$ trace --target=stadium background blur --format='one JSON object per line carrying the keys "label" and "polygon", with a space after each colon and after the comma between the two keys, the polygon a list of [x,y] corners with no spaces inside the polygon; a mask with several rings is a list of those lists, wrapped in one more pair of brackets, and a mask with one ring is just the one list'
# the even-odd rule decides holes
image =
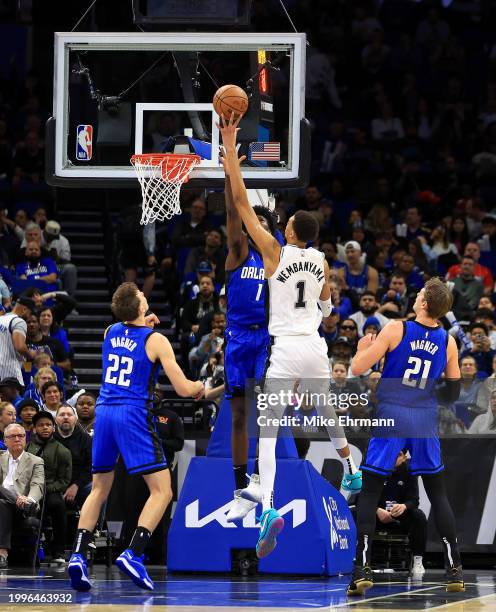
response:
{"label": "stadium background blur", "polygon": [[[453,316],[443,322],[459,343],[463,385],[459,402],[440,407],[440,434],[496,435],[496,341],[494,279],[496,272],[496,35],[494,30],[496,3],[456,0],[445,10],[436,2],[287,0],[286,5],[298,30],[307,32],[306,115],[312,126],[311,183],[304,189],[275,193],[280,230],[294,210],[312,210],[321,226],[318,244],[330,264],[335,314],[332,324],[320,330],[328,343],[335,389],[363,389],[370,395],[369,407],[352,416],[364,416],[374,408],[374,389],[381,372],[353,381],[348,367],[359,337],[367,331],[378,330],[391,318],[410,318],[415,294],[433,274],[452,282],[454,298]],[[24,367],[26,396],[53,410],[33,376],[43,366],[52,367],[68,399],[82,388],[98,393],[101,332],[111,320],[109,305],[112,291],[123,279],[136,280],[144,289],[185,370],[206,380],[210,400],[222,401],[223,384],[225,219],[215,195],[182,190],[183,215],[168,223],[142,228],[139,224],[139,190],[63,189],[49,187],[44,180],[44,125],[52,110],[53,31],[70,31],[88,5],[80,1],[57,7],[36,0],[16,3],[3,0],[0,4],[0,285],[4,310],[8,311],[16,296],[33,286],[47,293],[46,305],[59,308],[54,326],[42,321],[28,325],[28,341],[50,357]],[[101,31],[135,31],[130,9],[112,1],[97,3],[79,28]],[[253,1],[252,31],[289,30],[277,1]],[[214,426],[215,414],[205,416],[194,412],[189,427]],[[160,123],[150,139],[164,138],[173,127],[174,115]],[[159,397],[172,397],[167,380],[161,378],[157,390]],[[7,384],[0,385],[3,400],[20,402]],[[287,87],[288,75],[280,72],[274,86]],[[49,271],[57,275],[55,282],[38,279]],[[42,247],[38,256],[33,241]]]}

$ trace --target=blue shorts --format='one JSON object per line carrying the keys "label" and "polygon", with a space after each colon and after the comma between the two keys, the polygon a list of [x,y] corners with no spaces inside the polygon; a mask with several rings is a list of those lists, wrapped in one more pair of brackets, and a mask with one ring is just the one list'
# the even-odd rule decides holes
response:
{"label": "blue shorts", "polygon": [[444,466],[442,462],[439,438],[377,438],[373,437],[369,442],[365,460],[361,466],[362,470],[378,474],[387,477],[393,472],[398,454],[403,449],[408,449],[411,456],[409,464],[409,470],[412,475],[435,474],[443,470]]}
{"label": "blue shorts", "polygon": [[270,337],[266,328],[255,330],[250,330],[233,327],[228,327],[225,334],[226,342],[224,357],[224,365],[226,389],[225,398],[230,399],[234,396],[243,396],[245,392],[246,380],[260,381],[263,377],[266,365],[268,348],[270,341]]}
{"label": "blue shorts", "polygon": [[164,470],[167,466],[161,443],[155,428],[154,417],[150,410],[143,404],[123,403],[119,405],[113,405],[97,403],[92,449],[92,473],[103,473],[113,471],[119,454],[121,454],[126,468],[129,474],[144,474]]}

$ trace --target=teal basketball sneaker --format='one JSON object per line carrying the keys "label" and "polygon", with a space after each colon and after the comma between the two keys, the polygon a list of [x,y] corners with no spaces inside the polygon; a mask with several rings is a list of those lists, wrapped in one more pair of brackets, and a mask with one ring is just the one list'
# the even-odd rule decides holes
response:
{"label": "teal basketball sneaker", "polygon": [[284,520],[274,508],[269,508],[263,512],[259,520],[260,522],[260,532],[258,541],[256,547],[256,553],[258,558],[262,558],[265,557],[271,553],[277,544],[276,536],[281,532],[284,526]]}
{"label": "teal basketball sneaker", "polygon": [[344,474],[341,484],[341,489],[347,492],[352,493],[356,493],[360,491],[362,487],[362,472],[359,470],[353,474]]}

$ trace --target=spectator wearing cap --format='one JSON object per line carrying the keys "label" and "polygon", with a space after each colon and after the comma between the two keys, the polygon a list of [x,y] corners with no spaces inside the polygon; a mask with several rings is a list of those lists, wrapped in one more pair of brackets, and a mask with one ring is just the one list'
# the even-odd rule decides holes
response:
{"label": "spectator wearing cap", "polygon": [[47,221],[43,231],[46,247],[49,251],[51,256],[55,261],[59,270],[63,289],[72,297],[74,297],[77,289],[77,268],[71,261],[71,250],[69,242],[67,238],[61,234],[61,226],[57,221],[53,220]]}
{"label": "spectator wearing cap", "polygon": [[49,411],[40,411],[33,418],[34,435],[27,446],[26,451],[43,459],[45,466],[46,495],[44,515],[51,517],[53,533],[52,551],[52,558],[55,563],[64,563],[64,558],[66,535],[66,509],[63,495],[69,486],[72,472],[72,459],[70,451],[55,439],[55,419]]}
{"label": "spectator wearing cap", "polygon": [[55,417],[57,411],[62,404],[63,398],[63,387],[56,381],[47,381],[41,388],[41,394],[44,402],[43,409],[51,413]]}
{"label": "spectator wearing cap", "polygon": [[45,309],[49,306],[55,323],[59,324],[63,322],[66,317],[73,311],[76,306],[76,301],[71,297],[62,291],[57,291],[47,292],[42,294],[39,289],[35,287],[27,288],[23,293],[23,296],[32,298],[34,300],[36,308],[41,311]]}
{"label": "spectator wearing cap", "polygon": [[32,241],[27,243],[25,251],[25,260],[16,265],[16,276],[21,279],[30,280],[40,280],[44,282],[49,286],[55,286],[58,278],[58,273],[56,264],[52,257],[48,256],[42,256],[40,245],[36,242]]}
{"label": "spectator wearing cap", "polygon": [[[484,289],[484,294],[489,296],[493,293],[494,285],[494,280],[491,271],[487,267],[480,264],[479,262],[481,251],[479,245],[475,242],[468,242],[464,250],[464,257],[470,257],[474,262],[473,276],[478,280],[482,282]],[[463,257],[462,259],[462,263],[451,266],[448,270],[446,277],[447,280],[454,280],[462,275],[462,269]]]}
{"label": "spectator wearing cap", "polygon": [[22,400],[17,407],[17,412],[20,423],[26,431],[26,439],[28,443],[30,440],[31,434],[33,430],[33,424],[32,420],[36,413],[40,411],[40,407],[34,399],[28,398]]}
{"label": "spectator wearing cap", "polygon": [[30,360],[34,359],[35,353],[26,345],[27,327],[26,321],[28,317],[35,308],[34,300],[20,295],[11,313],[5,314],[0,316],[0,379],[15,377],[22,386],[24,385],[21,366],[20,356]]}
{"label": "spectator wearing cap", "polygon": [[92,440],[89,434],[80,427],[77,422],[77,416],[75,410],[67,404],[62,404],[58,409],[55,417],[56,429],[54,436],[56,440],[62,444],[71,453],[72,461],[72,468],[69,486],[63,494],[63,498],[67,504],[74,505],[81,507],[91,490],[91,480]]}
{"label": "spectator wearing cap", "polygon": [[362,251],[359,243],[355,241],[348,241],[345,245],[345,251],[347,262],[344,267],[338,269],[338,274],[344,284],[345,288],[352,292],[357,298],[366,291],[376,292],[378,288],[378,273],[376,269],[370,266],[362,260]]}
{"label": "spectator wearing cap", "polygon": [[367,318],[363,326],[362,331],[362,335],[365,336],[369,334],[377,335],[381,329],[381,324],[375,316],[372,316]]}
{"label": "spectator wearing cap", "polygon": [[15,407],[9,402],[1,401],[0,404],[0,451],[6,449],[4,441],[4,430],[8,425],[16,422],[17,415]]}
{"label": "spectator wearing cap", "polygon": [[0,381],[0,397],[2,401],[6,401],[12,403],[16,408],[23,398],[22,394],[23,387],[15,377],[9,377]]}
{"label": "spectator wearing cap", "polygon": [[344,336],[339,336],[332,344],[329,351],[331,366],[336,362],[341,362],[345,364],[349,367],[355,349],[353,344],[348,338]]}
{"label": "spectator wearing cap", "polygon": [[205,235],[205,242],[204,246],[194,248],[189,254],[185,264],[184,273],[186,278],[191,274],[197,271],[200,263],[206,261],[210,262],[213,266],[215,271],[215,282],[223,286],[225,277],[224,275],[225,251],[223,243],[223,233],[218,229],[212,229]]}
{"label": "spectator wearing cap", "polygon": [[33,350],[48,353],[56,364],[65,371],[71,371],[71,363],[69,357],[60,341],[43,335],[40,328],[39,315],[31,313],[27,320],[27,336],[26,341],[29,347]]}
{"label": "spectator wearing cap", "polygon": [[349,318],[356,322],[359,336],[363,337],[363,327],[366,320],[373,315],[379,322],[382,329],[390,320],[378,311],[379,306],[376,300],[374,292],[366,291],[360,296],[359,310],[351,315]]}
{"label": "spectator wearing cap", "polygon": [[90,436],[93,436],[95,420],[95,416],[96,400],[94,395],[90,392],[85,391],[78,396],[75,407],[80,425]]}
{"label": "spectator wearing cap", "polygon": [[217,295],[220,291],[221,285],[215,282],[215,269],[214,264],[206,260],[199,263],[195,274],[190,274],[186,277],[184,282],[181,287],[181,294],[183,303],[196,297],[199,291],[199,285],[202,277],[207,276],[211,278],[214,284],[214,288]]}

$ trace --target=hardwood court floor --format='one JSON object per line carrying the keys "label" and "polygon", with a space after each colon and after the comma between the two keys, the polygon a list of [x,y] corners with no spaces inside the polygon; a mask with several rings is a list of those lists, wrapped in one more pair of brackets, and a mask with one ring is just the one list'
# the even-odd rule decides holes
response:
{"label": "hardwood court floor", "polygon": [[345,593],[348,577],[332,578],[285,576],[243,578],[214,575],[167,575],[162,568],[151,568],[150,574],[155,583],[154,593],[141,591],[115,569],[95,566],[93,575],[94,587],[90,593],[78,593],[71,591],[64,569],[43,568],[31,575],[29,571],[12,568],[0,573],[0,611],[29,610],[33,612],[88,611],[136,612],[146,610],[150,612],[205,612],[209,611],[228,612],[292,612],[304,609],[322,611],[349,609],[358,612],[385,610],[389,612],[413,610],[446,610],[454,612],[496,611],[496,574],[485,571],[465,573],[467,585],[465,593],[449,594],[445,592],[441,571],[428,572],[422,582],[412,582],[404,575],[376,574],[376,586],[363,598],[347,599]]}

